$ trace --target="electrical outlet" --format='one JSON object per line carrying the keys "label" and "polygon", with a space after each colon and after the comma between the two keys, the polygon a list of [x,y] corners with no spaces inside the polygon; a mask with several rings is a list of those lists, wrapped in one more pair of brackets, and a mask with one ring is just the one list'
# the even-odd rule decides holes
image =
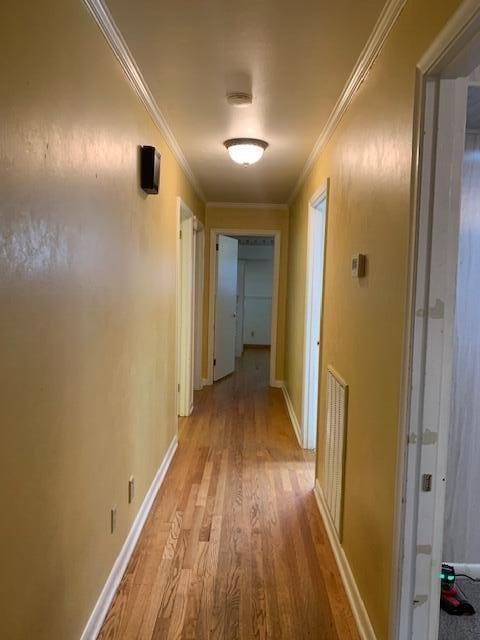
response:
{"label": "electrical outlet", "polygon": [[133,476],[131,476],[128,483],[128,502],[131,503],[133,502],[135,493],[135,481]]}
{"label": "electrical outlet", "polygon": [[110,519],[110,524],[111,534],[113,534],[116,528],[117,513],[117,509],[115,505],[114,507],[111,508]]}

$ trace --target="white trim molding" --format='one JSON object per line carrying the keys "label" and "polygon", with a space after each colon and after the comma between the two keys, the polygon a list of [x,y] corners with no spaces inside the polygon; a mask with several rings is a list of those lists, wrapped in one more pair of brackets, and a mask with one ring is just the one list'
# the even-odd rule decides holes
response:
{"label": "white trim molding", "polygon": [[478,21],[480,10],[478,0],[463,0],[463,1],[442,30],[440,32],[417,64],[418,69],[425,75],[432,73],[442,62],[447,56],[451,59],[454,58],[456,53],[467,45],[469,40],[478,28]]}
{"label": "white trim molding", "polygon": [[211,208],[234,209],[269,209],[288,210],[288,204],[282,203],[283,204],[267,203],[252,203],[244,202],[240,203],[230,202],[217,202],[207,202],[206,206]]}
{"label": "white trim molding", "polygon": [[292,203],[300,188],[349,106],[360,85],[364,82],[386,39],[406,3],[406,0],[388,0],[377,21],[372,32],[355,65],[343,89],[341,94],[311,152],[289,197],[288,204]]}
{"label": "white trim molding", "polygon": [[170,444],[162,462],[145,497],[119,554],[110,573],[81,636],[81,640],[92,640],[97,637],[126,569],[144,525],[152,507],[155,498],[168,470],[178,445],[178,439],[176,434]]}
{"label": "white trim molding", "polygon": [[84,0],[84,2],[100,28],[110,46],[120,63],[131,85],[144,104],[152,119],[157,126],[176,159],[184,171],[201,200],[205,202],[205,197],[199,184],[181,148],[167,122],[152,93],[110,12],[103,0]]}
{"label": "white trim molding", "polygon": [[293,404],[290,397],[285,383],[282,381],[281,387],[290,419],[297,440],[300,447],[303,448],[303,442],[300,424],[294,410]]}
{"label": "white trim molding", "polygon": [[315,483],[314,494],[337,565],[347,597],[348,598],[361,640],[376,640],[376,636],[350,566],[340,541],[334,524],[327,506],[321,486],[317,478]]}

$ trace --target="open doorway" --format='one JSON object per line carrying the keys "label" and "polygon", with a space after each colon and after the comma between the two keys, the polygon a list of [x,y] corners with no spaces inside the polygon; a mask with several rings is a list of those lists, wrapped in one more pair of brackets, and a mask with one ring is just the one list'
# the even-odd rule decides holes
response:
{"label": "open doorway", "polygon": [[274,238],[270,236],[231,236],[219,233],[216,246],[217,260],[217,286],[215,302],[215,340],[214,363],[214,382],[233,372],[246,349],[259,349],[270,351],[271,343],[274,249]]}
{"label": "open doorway", "polygon": [[303,388],[303,413],[302,428],[303,446],[307,449],[316,449],[319,389],[320,375],[321,335],[323,296],[326,218],[327,213],[328,183],[317,190],[309,202],[307,236],[306,304],[305,309],[305,334]]}
{"label": "open doorway", "polygon": [[[480,317],[477,300],[480,275],[480,101],[479,85],[480,45],[480,7],[471,5],[470,12],[459,12],[419,63],[419,95],[421,99],[418,127],[419,166],[417,179],[416,240],[412,263],[411,331],[406,360],[405,427],[404,436],[406,460],[401,500],[404,507],[400,541],[395,638],[419,640],[467,640],[480,636],[480,583],[475,582],[480,576],[480,514],[478,497],[480,438],[480,405],[478,401],[480,381]],[[460,572],[470,578],[457,577]]]}
{"label": "open doorway", "polygon": [[246,349],[268,352],[270,384],[274,387],[276,358],[277,308],[279,276],[280,231],[219,230],[213,229],[211,239],[211,255],[215,258],[211,260],[209,317],[213,319],[209,328],[209,382],[217,381],[234,372]]}
{"label": "open doorway", "polygon": [[238,246],[237,297],[236,351],[237,357],[241,356],[245,348],[262,348],[270,350],[271,346],[272,305],[273,289],[274,238],[270,236],[237,236]]}
{"label": "open doorway", "polygon": [[[480,309],[478,303],[478,288],[480,277],[480,85],[468,83],[467,94],[466,124],[461,186],[454,328],[450,418],[446,478],[446,491],[444,517],[443,560],[447,565],[444,570],[443,608],[440,615],[439,640],[480,638],[480,583],[473,581],[480,578],[480,426]],[[447,596],[457,594],[464,600],[461,604]],[[476,610],[477,616],[471,617],[469,604]],[[448,572],[451,565],[454,569],[456,576]],[[451,581],[452,589],[445,587]]]}

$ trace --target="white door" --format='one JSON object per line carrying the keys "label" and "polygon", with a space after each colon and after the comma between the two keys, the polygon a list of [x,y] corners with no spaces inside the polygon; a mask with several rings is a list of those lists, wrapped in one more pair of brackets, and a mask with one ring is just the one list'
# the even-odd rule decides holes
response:
{"label": "white door", "polygon": [[214,367],[214,381],[219,379],[233,372],[235,368],[236,315],[237,287],[238,240],[218,234],[216,247],[217,259],[217,283],[215,305],[215,334]]}
{"label": "white door", "polygon": [[316,449],[318,412],[320,359],[321,327],[323,292],[324,266],[325,225],[326,217],[327,193],[326,186],[321,195],[312,200],[309,205],[308,222],[307,280],[305,348],[305,377],[303,433],[304,446],[309,449]]}
{"label": "white door", "polygon": [[194,276],[195,256],[193,228],[194,224],[193,216],[182,212],[180,244],[180,306],[179,310],[180,316],[179,377],[178,383],[179,401],[178,413],[181,417],[190,415],[193,409],[193,374],[194,352],[194,302],[195,296],[194,285],[195,281]]}
{"label": "white door", "polygon": [[195,248],[195,307],[194,314],[195,318],[194,337],[194,389],[199,390],[203,388],[201,371],[202,363],[203,327],[203,299],[204,289],[203,285],[204,279],[204,252],[205,234],[203,225],[196,219]]}

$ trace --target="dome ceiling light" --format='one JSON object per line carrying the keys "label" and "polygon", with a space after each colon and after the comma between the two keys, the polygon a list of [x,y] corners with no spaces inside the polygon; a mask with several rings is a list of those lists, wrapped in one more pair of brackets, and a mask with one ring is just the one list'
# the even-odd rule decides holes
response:
{"label": "dome ceiling light", "polygon": [[224,145],[227,149],[231,159],[236,163],[246,167],[259,161],[262,157],[266,148],[268,147],[268,143],[262,140],[253,138],[235,138],[224,141]]}

